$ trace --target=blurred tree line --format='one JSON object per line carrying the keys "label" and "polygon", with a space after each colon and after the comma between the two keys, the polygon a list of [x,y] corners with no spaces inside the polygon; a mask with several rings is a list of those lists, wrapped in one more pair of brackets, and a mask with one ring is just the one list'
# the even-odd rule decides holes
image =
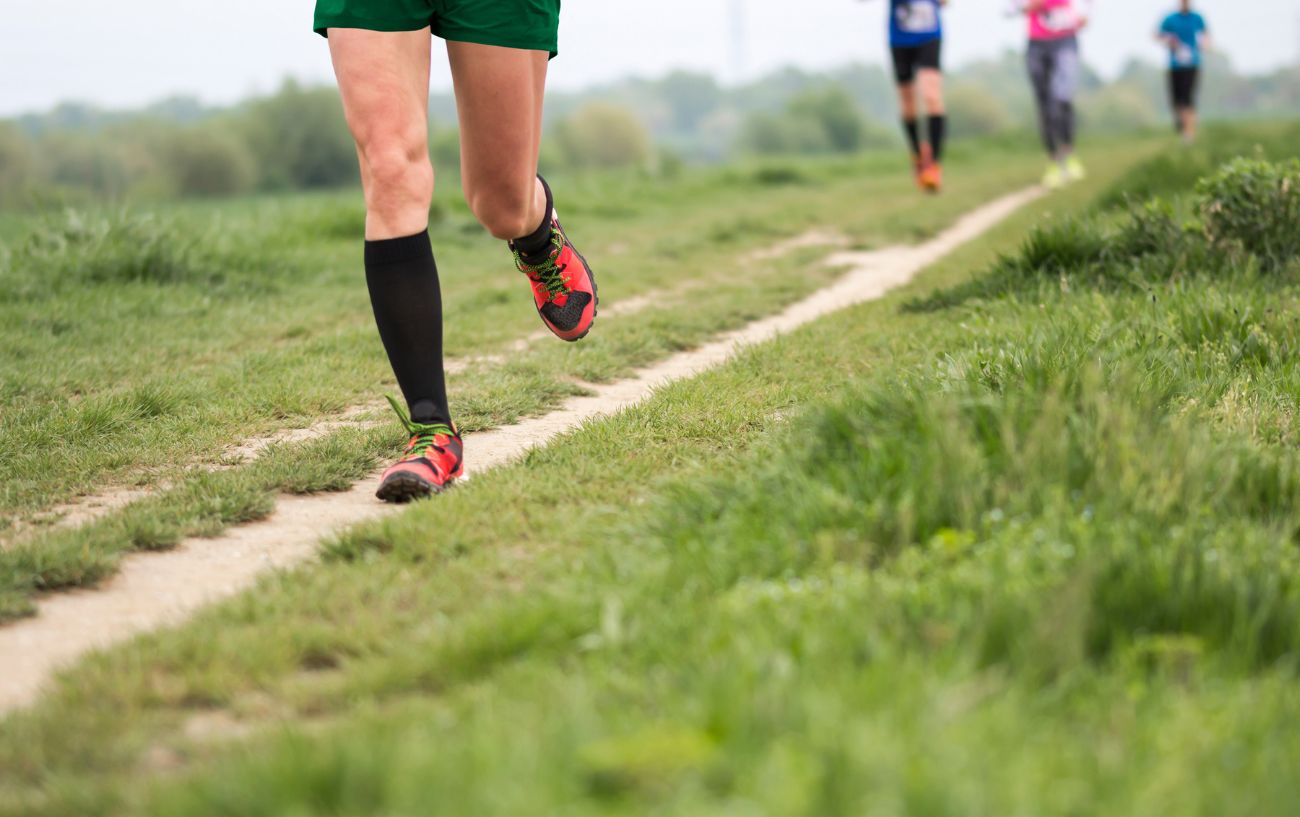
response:
{"label": "blurred tree line", "polygon": [[[225,109],[210,109],[189,98],[170,99],[134,112],[110,112],[83,105],[63,105],[51,111],[0,122],[0,209],[92,199],[209,197],[344,186],[357,183],[355,153],[334,88],[308,88],[288,81],[274,94]],[[655,80],[628,79],[578,92],[557,92],[548,96],[548,132],[542,160],[547,169],[638,168],[652,173],[690,163],[721,162],[740,154],[846,153],[899,142],[895,93],[891,78],[881,66],[853,65],[825,74],[786,69],[741,86],[729,87],[704,74],[676,72]],[[954,138],[1033,130],[1032,105],[1020,54],[1010,52],[948,73],[948,108]],[[1134,61],[1111,83],[1087,71],[1078,105],[1086,130],[1121,131],[1161,127],[1166,120],[1165,72],[1157,66]],[[1261,76],[1240,76],[1221,55],[1209,55],[1202,97],[1203,112],[1210,118],[1274,117],[1300,114],[1300,65]],[[440,170],[454,172],[460,160],[454,101],[448,92],[431,96],[430,149]]]}

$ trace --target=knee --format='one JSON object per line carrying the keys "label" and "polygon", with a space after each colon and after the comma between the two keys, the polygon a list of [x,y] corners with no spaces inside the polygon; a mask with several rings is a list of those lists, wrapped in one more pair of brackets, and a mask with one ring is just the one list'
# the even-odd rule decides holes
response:
{"label": "knee", "polygon": [[922,77],[920,84],[921,94],[927,113],[931,115],[941,115],[944,111],[943,88],[942,75],[934,71],[927,71]]}
{"label": "knee", "polygon": [[536,182],[520,186],[502,186],[479,189],[469,189],[465,191],[467,202],[481,224],[496,238],[509,241],[532,233],[539,225],[530,221]]}
{"label": "knee", "polygon": [[392,134],[372,138],[360,143],[362,159],[366,166],[368,181],[367,197],[372,206],[382,208],[394,205],[421,205],[427,209],[432,198],[434,182],[433,170],[425,141],[412,135]]}
{"label": "knee", "polygon": [[909,84],[899,86],[899,96],[900,108],[905,118],[910,119],[915,118],[917,110],[915,85]]}

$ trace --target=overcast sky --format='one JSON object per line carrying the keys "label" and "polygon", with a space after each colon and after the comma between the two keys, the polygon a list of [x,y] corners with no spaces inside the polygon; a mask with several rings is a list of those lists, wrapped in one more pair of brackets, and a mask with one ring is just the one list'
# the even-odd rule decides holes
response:
{"label": "overcast sky", "polygon": [[[325,42],[310,32],[312,0],[228,0],[198,3],[181,0],[117,0],[89,3],[84,0],[14,1],[0,14],[0,115],[48,108],[61,101],[80,100],[111,106],[135,106],[174,94],[194,94],[209,102],[222,103],[274,88],[286,75],[313,82],[331,79]],[[815,68],[840,65],[853,60],[882,61],[885,53],[882,0],[564,0],[560,58],[553,64],[552,83],[569,89],[629,75],[655,76],[675,67],[702,69],[730,78],[740,66],[747,77],[787,64]],[[1294,63],[1300,58],[1300,0],[1201,0],[1199,5],[1219,43],[1240,68],[1257,71]],[[1105,72],[1113,72],[1132,55],[1160,58],[1150,33],[1174,0],[1098,0],[1095,22],[1083,45],[1088,59]],[[947,58],[952,66],[1022,44],[1022,24],[1001,14],[1008,0],[952,0],[948,18]],[[729,10],[736,2],[745,8],[744,60],[736,60]],[[444,60],[435,60],[435,87],[449,84]]]}

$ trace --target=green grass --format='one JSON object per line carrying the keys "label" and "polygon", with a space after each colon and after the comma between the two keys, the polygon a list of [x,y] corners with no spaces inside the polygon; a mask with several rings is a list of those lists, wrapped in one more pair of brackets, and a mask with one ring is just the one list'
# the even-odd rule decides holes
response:
{"label": "green grass", "polygon": [[[1026,211],[933,268],[908,290],[828,319],[661,393],[639,409],[586,427],[433,503],[335,537],[322,564],[278,576],[186,625],[84,660],[34,710],[8,718],[0,738],[0,814],[422,814],[835,813],[1283,813],[1298,748],[1287,724],[1300,708],[1294,685],[1296,479],[1285,434],[1294,325],[1293,261],[1264,276],[1246,254],[1203,273],[1142,277],[1164,250],[1125,272],[1147,289],[1097,285],[1103,262],[1057,246],[1058,266],[1031,275],[1023,254],[998,261],[1044,213]],[[1091,206],[1141,151],[1096,157],[1094,180],[1049,200],[1053,223]],[[1078,229],[1087,248],[1131,227],[1119,215]],[[915,308],[987,267],[981,287]]]}
{"label": "green grass", "polygon": [[[281,459],[311,466],[296,472],[260,463],[212,476],[202,466],[222,463],[228,446],[248,436],[311,422],[392,389],[358,278],[356,236],[362,224],[358,205],[352,195],[185,206],[165,217],[151,214],[72,215],[38,225],[0,267],[10,295],[0,299],[0,337],[14,351],[0,363],[0,509],[7,519],[41,520],[41,512],[68,498],[112,484],[176,485],[153,501],[128,508],[91,525],[30,535],[0,553],[0,619],[28,614],[34,592],[93,584],[111,573],[123,552],[158,548],[266,513],[276,492],[329,490],[363,474],[386,449],[375,435],[346,435],[314,447],[287,446]],[[609,303],[653,292],[661,306],[602,324],[600,332],[576,347],[548,342],[496,364],[478,364],[450,379],[454,410],[461,428],[472,432],[540,413],[583,389],[578,380],[601,383],[779,308],[831,279],[809,251],[763,265],[745,262],[744,255],[811,226],[839,229],[860,245],[879,245],[931,235],[964,211],[1034,174],[1027,156],[958,148],[951,164],[960,175],[941,200],[913,193],[893,153],[846,160],[789,162],[693,173],[673,181],[617,176],[584,177],[570,181],[564,216],[590,257],[601,259],[602,292]],[[511,277],[507,257],[455,203],[434,212],[434,231],[446,290],[448,346],[453,357],[493,352],[539,328],[526,289]],[[1120,146],[1116,163],[1150,149],[1141,144]]]}

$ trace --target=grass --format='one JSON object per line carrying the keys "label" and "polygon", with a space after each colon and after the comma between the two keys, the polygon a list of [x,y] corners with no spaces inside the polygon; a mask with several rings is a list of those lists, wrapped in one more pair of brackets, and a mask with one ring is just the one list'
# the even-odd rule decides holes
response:
{"label": "grass", "polygon": [[[77,529],[40,532],[0,551],[0,619],[29,613],[34,592],[94,584],[111,573],[123,552],[158,548],[266,513],[275,492],[326,490],[362,475],[385,449],[372,435],[341,437],[317,447],[288,447],[282,459],[311,465],[312,480],[269,463],[211,476],[203,467],[221,464],[229,446],[248,436],[311,422],[392,389],[354,268],[359,209],[349,197],[273,199],[185,208],[165,218],[151,214],[73,215],[40,226],[14,250],[3,268],[10,295],[0,301],[0,335],[14,352],[0,363],[0,508],[6,519],[35,521],[62,500],[112,484],[174,485],[161,496]],[[923,199],[910,190],[893,154],[703,171],[672,181],[596,175],[570,181],[565,220],[585,233],[588,256],[601,259],[602,294],[611,302],[654,292],[660,307],[602,324],[601,333],[576,348],[547,343],[499,362],[477,364],[451,378],[454,411],[463,430],[476,431],[544,411],[583,388],[573,381],[604,382],[783,306],[828,281],[832,271],[810,265],[810,251],[756,266],[743,255],[814,225],[838,229],[863,246],[926,236],[1033,170],[1027,157],[957,150],[952,165],[967,172],[943,199]],[[454,357],[493,352],[537,329],[525,288],[480,273],[504,262],[499,247],[474,226],[461,203],[434,212],[434,229],[446,291],[448,346]],[[632,232],[655,253],[638,253],[628,239]],[[1148,148],[1125,145],[1117,162]]]}
{"label": "grass", "polygon": [[[84,660],[35,710],[9,718],[0,737],[0,813],[29,814],[642,814],[939,814],[1290,813],[1290,776],[1300,752],[1289,724],[1295,715],[1297,463],[1288,442],[1295,335],[1294,258],[1266,267],[1244,247],[1208,251],[1221,265],[1171,274],[1177,254],[1193,252],[1191,231],[1148,230],[1146,256],[1099,258],[1077,249],[1112,245],[1142,218],[1116,212],[1053,239],[1066,214],[1087,211],[1138,151],[1095,163],[1095,179],[1049,201],[1054,216],[1025,212],[938,265],[903,293],[829,318],[690,382],[676,383],[636,410],[592,424],[435,502],[334,538],[322,564],[278,576],[186,625]],[[1046,218],[1050,229],[1004,259],[1029,226]],[[1186,199],[1168,205],[1175,213],[1206,213],[1203,202]],[[976,288],[962,286],[975,268],[988,270]]]}

